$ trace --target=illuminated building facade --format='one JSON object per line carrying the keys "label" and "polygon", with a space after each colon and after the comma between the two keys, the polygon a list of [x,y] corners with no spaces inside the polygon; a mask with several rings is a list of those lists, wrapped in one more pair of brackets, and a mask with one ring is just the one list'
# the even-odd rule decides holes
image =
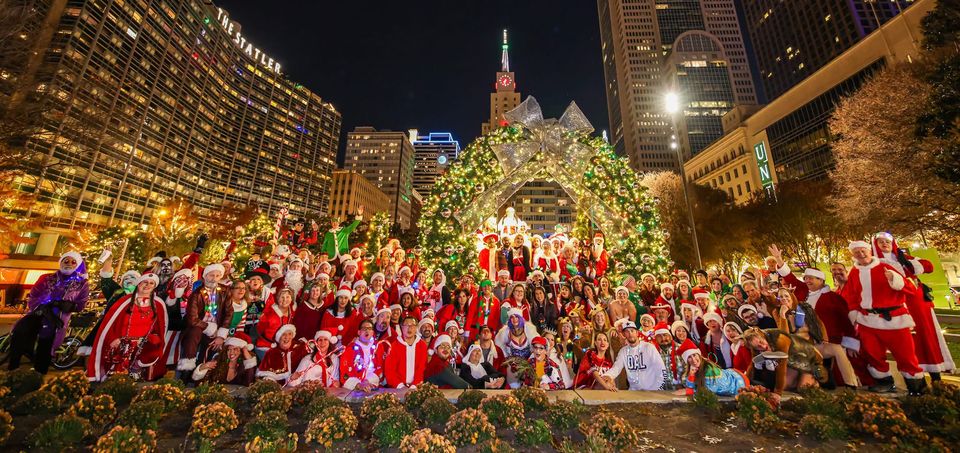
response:
{"label": "illuminated building facade", "polygon": [[460,143],[453,138],[452,134],[444,132],[432,132],[424,136],[419,136],[417,130],[411,130],[410,137],[417,137],[413,142],[415,153],[415,164],[413,180],[413,188],[424,198],[429,196],[436,181],[459,156],[460,150]]}

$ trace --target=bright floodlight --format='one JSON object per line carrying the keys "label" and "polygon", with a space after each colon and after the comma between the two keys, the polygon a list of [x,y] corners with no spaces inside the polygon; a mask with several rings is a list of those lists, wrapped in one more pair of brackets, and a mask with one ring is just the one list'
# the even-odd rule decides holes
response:
{"label": "bright floodlight", "polygon": [[680,100],[678,95],[674,92],[668,92],[665,96],[665,108],[668,113],[672,114],[677,112],[680,108]]}

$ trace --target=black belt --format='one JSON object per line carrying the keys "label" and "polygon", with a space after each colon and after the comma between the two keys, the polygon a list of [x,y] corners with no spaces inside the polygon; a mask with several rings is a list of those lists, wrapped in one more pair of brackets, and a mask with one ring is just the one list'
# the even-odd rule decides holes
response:
{"label": "black belt", "polygon": [[887,321],[891,321],[892,317],[891,313],[902,307],[889,307],[885,308],[869,309],[866,312],[880,315],[883,319]]}

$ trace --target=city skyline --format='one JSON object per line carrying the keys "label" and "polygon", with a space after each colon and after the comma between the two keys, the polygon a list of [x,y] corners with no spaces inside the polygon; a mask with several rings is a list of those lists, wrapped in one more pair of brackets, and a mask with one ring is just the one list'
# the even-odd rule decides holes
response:
{"label": "city skyline", "polygon": [[[373,125],[380,130],[405,131],[409,129],[451,132],[464,147],[481,135],[480,124],[489,117],[489,96],[494,88],[494,75],[501,66],[502,29],[509,29],[511,70],[517,73],[517,88],[524,96],[533,95],[540,101],[547,116],[559,116],[570,101],[576,101],[599,132],[608,128],[596,4],[592,2],[573,2],[558,10],[517,2],[496,1],[467,5],[431,0],[417,3],[417,8],[389,3],[370,8],[357,3],[308,5],[297,15],[284,8],[265,8],[262,3],[243,0],[223,0],[215,3],[244,25],[243,33],[281,63],[284,73],[330,100],[343,115],[342,145],[346,134],[357,126]],[[345,146],[341,146],[337,162],[343,162]],[[350,20],[316,19],[327,17],[354,18]]]}

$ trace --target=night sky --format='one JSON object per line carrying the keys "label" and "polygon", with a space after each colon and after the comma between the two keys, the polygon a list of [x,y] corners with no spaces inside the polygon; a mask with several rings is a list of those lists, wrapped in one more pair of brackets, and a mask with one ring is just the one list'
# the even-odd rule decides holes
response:
{"label": "night sky", "polygon": [[241,24],[244,36],[281,63],[283,73],[333,103],[343,116],[343,132],[338,160],[342,160],[346,132],[359,125],[369,125],[380,129],[452,132],[464,147],[479,135],[481,124],[489,116],[489,98],[500,63],[501,29],[510,29],[510,64],[523,99],[530,94],[538,99],[547,117],[559,117],[569,101],[576,101],[598,132],[608,127],[596,2],[587,0],[488,0],[342,1],[220,0],[215,2]]}

